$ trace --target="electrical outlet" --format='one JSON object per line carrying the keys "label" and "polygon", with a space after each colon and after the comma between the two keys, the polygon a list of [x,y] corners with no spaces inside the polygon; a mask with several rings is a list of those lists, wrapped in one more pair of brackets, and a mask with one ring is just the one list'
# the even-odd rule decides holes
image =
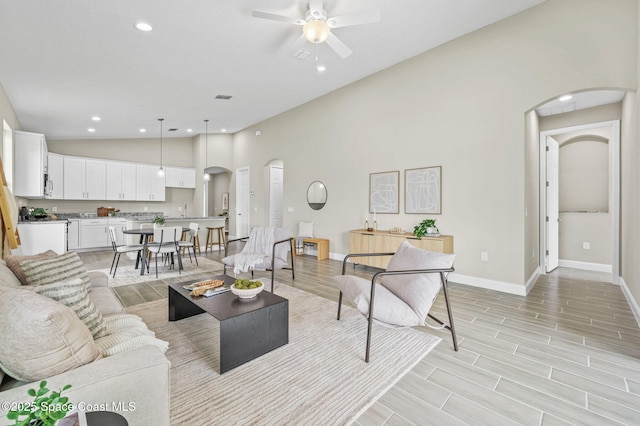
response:
{"label": "electrical outlet", "polygon": [[294,208],[292,207],[288,207],[288,211],[289,213],[293,213],[294,212]]}
{"label": "electrical outlet", "polygon": [[484,262],[488,261],[488,252],[483,251],[482,253],[481,251],[481,261],[486,261]]}
{"label": "electrical outlet", "polygon": [[53,206],[52,208],[52,212],[54,213],[57,212],[57,206]]}
{"label": "electrical outlet", "polygon": [[148,207],[145,206],[143,210],[146,212],[148,211]]}
{"label": "electrical outlet", "polygon": [[583,249],[586,250],[590,250],[590,242],[583,242]]}
{"label": "electrical outlet", "polygon": [[182,207],[180,206],[178,206],[178,210],[179,212],[182,211]]}

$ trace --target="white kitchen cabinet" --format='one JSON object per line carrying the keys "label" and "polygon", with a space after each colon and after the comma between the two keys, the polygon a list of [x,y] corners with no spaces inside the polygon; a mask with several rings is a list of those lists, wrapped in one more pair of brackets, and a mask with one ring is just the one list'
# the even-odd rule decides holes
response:
{"label": "white kitchen cabinet", "polygon": [[21,244],[14,254],[31,255],[41,253],[48,250],[52,250],[59,254],[64,254],[67,250],[67,221],[47,221],[23,223],[19,223],[17,226],[20,236]]}
{"label": "white kitchen cabinet", "polygon": [[64,199],[79,200],[106,200],[106,162],[102,160],[88,159],[83,158],[66,156],[64,159]]}
{"label": "white kitchen cabinet", "polygon": [[136,182],[136,199],[139,201],[165,201],[165,177],[160,177],[157,175],[158,167],[153,165],[144,165],[138,164],[136,168],[137,177]]}
{"label": "white kitchen cabinet", "polygon": [[47,177],[48,176],[45,195],[45,198],[52,199],[64,199],[64,158],[61,154],[48,153]]}
{"label": "white kitchen cabinet", "polygon": [[195,169],[191,168],[171,167],[165,167],[166,175],[166,187],[187,188],[195,188],[196,182],[196,176]]}
{"label": "white kitchen cabinet", "polygon": [[14,195],[26,198],[44,198],[45,194],[45,175],[47,172],[47,148],[44,134],[16,131],[14,133]]}
{"label": "white kitchen cabinet", "polygon": [[106,200],[136,200],[136,164],[132,163],[116,162],[106,162]]}
{"label": "white kitchen cabinet", "polygon": [[69,219],[67,238],[67,244],[68,250],[77,250],[80,246],[80,242],[79,238],[80,232],[80,219]]}
{"label": "white kitchen cabinet", "polygon": [[107,229],[108,223],[106,218],[104,219],[80,219],[80,248],[91,248],[106,247],[110,245]]}

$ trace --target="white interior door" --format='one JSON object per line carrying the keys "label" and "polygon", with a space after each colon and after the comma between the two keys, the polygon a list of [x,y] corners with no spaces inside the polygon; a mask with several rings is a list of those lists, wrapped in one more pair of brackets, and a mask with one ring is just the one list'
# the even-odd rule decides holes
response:
{"label": "white interior door", "polygon": [[250,213],[250,194],[249,185],[250,179],[249,172],[249,168],[244,168],[236,169],[236,237],[240,238],[249,235]]}
{"label": "white interior door", "polygon": [[270,210],[270,225],[277,227],[283,227],[283,176],[284,172],[282,167],[278,166],[270,165],[269,173],[270,179],[270,191],[269,196],[270,200],[269,204]]}
{"label": "white interior door", "polygon": [[559,160],[559,146],[557,141],[551,137],[547,137],[546,166],[546,204],[547,208],[546,219],[546,239],[547,243],[546,254],[546,272],[550,272],[557,268],[559,263]]}

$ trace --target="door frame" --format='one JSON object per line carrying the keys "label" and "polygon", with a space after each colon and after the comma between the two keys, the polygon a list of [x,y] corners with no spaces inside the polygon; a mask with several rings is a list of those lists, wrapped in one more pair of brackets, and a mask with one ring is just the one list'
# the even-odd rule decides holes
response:
{"label": "door frame", "polygon": [[546,251],[547,242],[546,231],[546,217],[547,213],[546,190],[546,137],[555,135],[610,126],[612,130],[612,136],[610,142],[610,164],[611,164],[610,200],[612,223],[612,283],[618,284],[620,276],[620,162],[620,120],[606,121],[544,131],[540,132],[539,145],[539,160],[540,164],[539,173],[540,180],[539,185],[540,204],[539,219],[539,270],[545,275]]}
{"label": "door frame", "polygon": [[[242,233],[243,231],[240,227],[238,216],[241,212],[240,209],[242,200],[245,200],[246,211],[245,220],[247,224],[247,227],[250,231],[250,169],[248,166],[236,169],[236,210],[235,226],[236,232],[236,237],[240,238],[241,237],[248,236],[248,232],[245,234]],[[241,193],[241,182],[240,175],[246,172],[247,187],[245,193]]]}

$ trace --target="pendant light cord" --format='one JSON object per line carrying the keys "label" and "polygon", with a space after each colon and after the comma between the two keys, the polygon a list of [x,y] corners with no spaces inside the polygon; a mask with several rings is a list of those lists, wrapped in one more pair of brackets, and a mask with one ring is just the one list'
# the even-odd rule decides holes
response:
{"label": "pendant light cord", "polygon": [[163,137],[162,133],[163,118],[159,118],[158,121],[160,121],[160,140],[161,146],[160,157],[160,169],[162,169],[163,165]]}

